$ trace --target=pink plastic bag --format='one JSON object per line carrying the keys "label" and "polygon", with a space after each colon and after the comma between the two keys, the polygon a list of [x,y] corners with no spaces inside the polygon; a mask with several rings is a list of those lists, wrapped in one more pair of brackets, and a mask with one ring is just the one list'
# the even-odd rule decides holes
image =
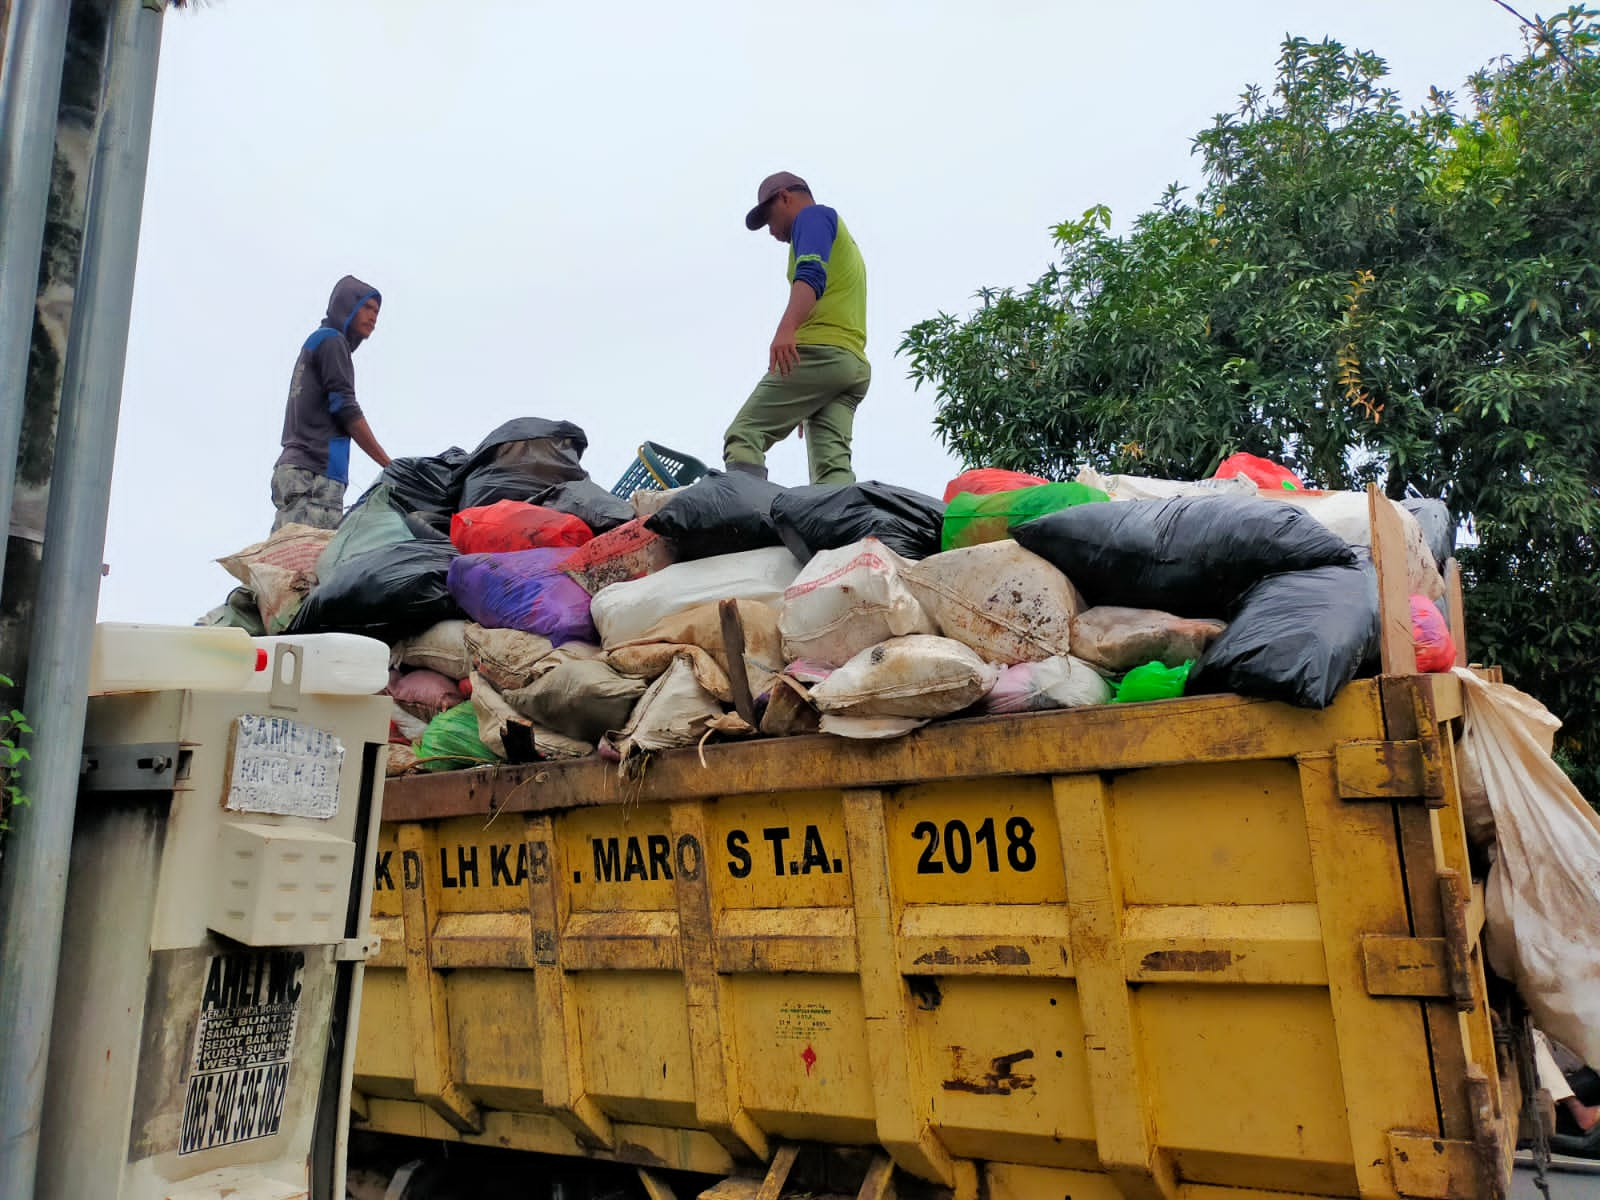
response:
{"label": "pink plastic bag", "polygon": [[427,669],[419,669],[401,673],[392,671],[386,692],[402,709],[421,720],[426,721],[461,702],[462,696],[456,681],[438,672]]}
{"label": "pink plastic bag", "polygon": [[1446,622],[1434,603],[1423,596],[1414,594],[1410,598],[1412,625],[1418,671],[1426,673],[1450,671],[1455,666],[1456,650]]}
{"label": "pink plastic bag", "polygon": [[984,712],[996,714],[1011,714],[1110,703],[1113,692],[1111,685],[1086,662],[1064,655],[1016,664],[1003,669],[997,682],[983,702]]}

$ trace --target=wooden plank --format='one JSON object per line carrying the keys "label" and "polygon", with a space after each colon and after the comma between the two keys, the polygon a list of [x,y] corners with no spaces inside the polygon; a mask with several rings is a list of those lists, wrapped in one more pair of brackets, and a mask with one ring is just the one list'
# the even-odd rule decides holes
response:
{"label": "wooden plank", "polygon": [[701,1127],[712,1134],[737,1159],[764,1160],[769,1152],[766,1134],[740,1105],[738,1046],[721,1018],[729,984],[716,970],[715,953],[719,908],[709,886],[705,847],[710,845],[702,802],[689,801],[672,805],[670,820],[677,865],[673,880],[678,908],[678,937],[692,1047],[696,1118]]}
{"label": "wooden plank", "polygon": [[668,1181],[656,1172],[644,1167],[637,1167],[638,1177],[645,1191],[648,1200],[677,1200],[675,1193]]}
{"label": "wooden plank", "polygon": [[1430,702],[1434,719],[1441,724],[1460,718],[1463,714],[1463,684],[1452,674],[1438,674],[1418,675],[1414,680],[1418,688],[1425,692]]}
{"label": "wooden plank", "polygon": [[1377,572],[1380,627],[1380,645],[1382,669],[1385,675],[1415,675],[1417,670],[1409,600],[1410,592],[1406,568],[1406,538],[1404,528],[1393,504],[1375,484],[1368,484],[1368,494],[1372,557]]}
{"label": "wooden plank", "polygon": [[540,1012],[537,1026],[540,1082],[543,1101],[560,1123],[587,1149],[602,1150],[615,1146],[615,1136],[611,1121],[587,1093],[583,1068],[581,1032],[575,986],[563,953],[563,932],[570,915],[570,890],[561,884],[567,868],[549,815],[523,817],[523,835],[529,847],[529,875],[527,883],[535,993]]}
{"label": "wooden plank", "polygon": [[875,1154],[855,1200],[894,1200],[896,1194],[893,1182],[894,1163],[885,1154]]}
{"label": "wooden plank", "polygon": [[1068,910],[1074,970],[1083,1026],[1099,1161],[1127,1200],[1173,1200],[1179,1193],[1171,1156],[1157,1147],[1148,1075],[1143,1066],[1131,991],[1125,978],[1122,887],[1112,850],[1109,794],[1100,775],[1056,776],[1053,791],[1068,885]]}
{"label": "wooden plank", "polygon": [[700,1192],[697,1200],[754,1200],[761,1187],[762,1177],[738,1176],[730,1176],[719,1180]]}
{"label": "wooden plank", "polygon": [[773,1154],[767,1173],[756,1193],[755,1200],[779,1200],[784,1186],[798,1156],[799,1146],[794,1143],[786,1143],[777,1147]]}
{"label": "wooden plank", "polygon": [[758,723],[745,661],[745,637],[737,600],[725,599],[719,602],[720,626],[734,706],[740,717],[753,727]]}
{"label": "wooden plank", "polygon": [[397,838],[404,866],[402,897],[407,997],[410,1010],[415,1095],[459,1133],[472,1133],[481,1130],[483,1117],[475,1105],[454,1081],[447,1004],[443,977],[435,970],[431,952],[433,914],[439,910],[439,876],[423,866],[431,856],[429,829],[418,824],[401,827]]}
{"label": "wooden plank", "polygon": [[1454,665],[1465,668],[1468,664],[1468,646],[1465,625],[1464,602],[1460,566],[1455,558],[1451,557],[1446,563],[1444,572],[1445,594],[1448,621],[1456,653]]}
{"label": "wooden plank", "polygon": [[917,1075],[912,1047],[911,996],[897,964],[896,937],[903,907],[892,890],[889,869],[883,793],[876,791],[847,791],[843,803],[859,950],[860,975],[878,1140],[896,1163],[914,1175],[953,1187],[959,1183],[953,1160],[930,1127],[930,1087]]}
{"label": "wooden plank", "polygon": [[383,820],[393,823],[460,815],[536,811],[776,792],[870,788],[955,779],[1063,774],[1290,757],[1344,740],[1382,736],[1382,715],[1375,681],[1358,680],[1347,686],[1327,710],[1301,709],[1277,702],[1223,695],[938,723],[901,738],[877,742],[850,741],[821,735],[714,745],[674,750],[655,754],[642,780],[622,780],[615,764],[596,759],[418,775],[389,780],[385,792]]}

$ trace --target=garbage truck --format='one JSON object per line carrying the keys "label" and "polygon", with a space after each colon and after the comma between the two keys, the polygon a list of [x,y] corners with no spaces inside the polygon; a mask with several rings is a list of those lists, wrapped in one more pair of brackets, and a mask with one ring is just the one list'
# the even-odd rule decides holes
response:
{"label": "garbage truck", "polygon": [[[1416,671],[1398,540],[1374,507],[1373,544],[1380,594],[1382,673],[1350,683],[1321,711],[1227,694],[938,723],[893,740],[866,742],[812,735],[666,750],[630,771],[598,758],[417,775],[388,781],[371,877],[370,930],[380,945],[365,967],[351,1085],[352,1166],[379,1196],[487,1195],[494,1180],[634,1176],[651,1197],[923,1194],[996,1200],[1297,1197],[1501,1198],[1507,1194],[1522,1093],[1511,1047],[1511,1002],[1485,972],[1483,863],[1468,851],[1454,749],[1463,710],[1461,679]],[[1451,613],[1464,665],[1459,583],[1451,566]]]}

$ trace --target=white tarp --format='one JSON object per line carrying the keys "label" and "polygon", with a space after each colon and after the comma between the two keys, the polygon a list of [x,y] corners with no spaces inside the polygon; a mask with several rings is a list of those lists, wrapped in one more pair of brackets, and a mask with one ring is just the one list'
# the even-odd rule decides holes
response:
{"label": "white tarp", "polygon": [[1550,722],[1540,717],[1542,705],[1508,685],[1491,683],[1462,668],[1455,669],[1464,691],[1464,731],[1459,750],[1465,771],[1476,777],[1494,817],[1495,858],[1487,884],[1486,939],[1489,962],[1496,972],[1514,983],[1540,1028],[1594,1065],[1600,1062],[1600,818],[1547,752]]}

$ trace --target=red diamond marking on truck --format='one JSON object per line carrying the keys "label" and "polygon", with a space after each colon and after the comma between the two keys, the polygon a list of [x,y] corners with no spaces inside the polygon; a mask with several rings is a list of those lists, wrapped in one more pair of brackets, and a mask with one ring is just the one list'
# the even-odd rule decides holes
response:
{"label": "red diamond marking on truck", "polygon": [[801,1054],[801,1058],[805,1066],[807,1075],[809,1076],[816,1061],[818,1056],[810,1044],[807,1044]]}

